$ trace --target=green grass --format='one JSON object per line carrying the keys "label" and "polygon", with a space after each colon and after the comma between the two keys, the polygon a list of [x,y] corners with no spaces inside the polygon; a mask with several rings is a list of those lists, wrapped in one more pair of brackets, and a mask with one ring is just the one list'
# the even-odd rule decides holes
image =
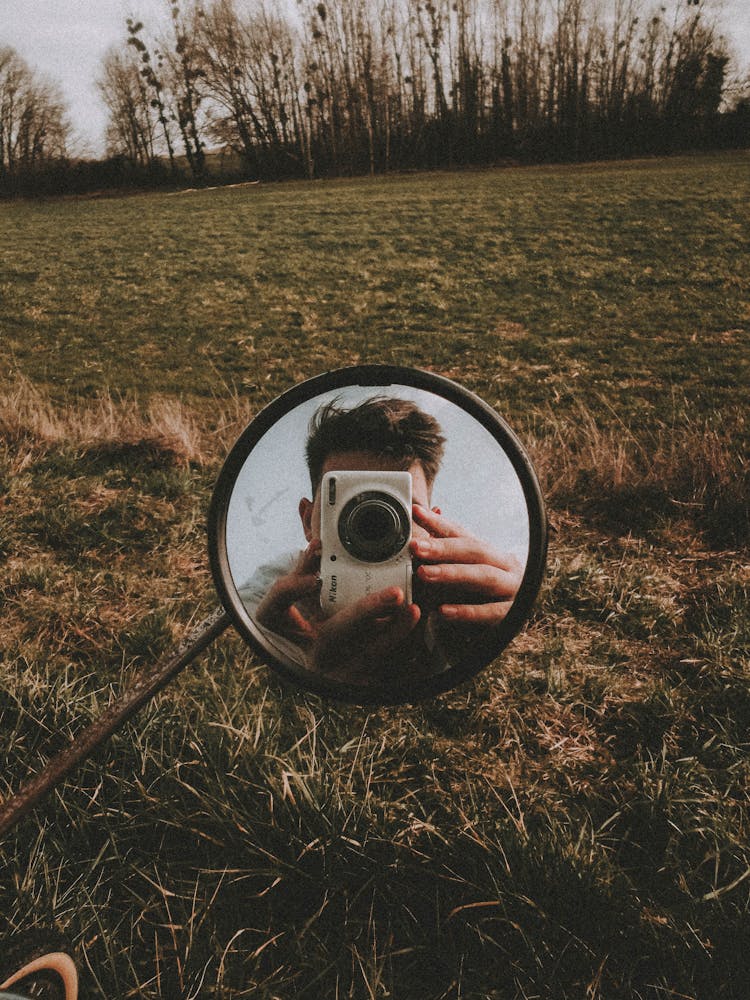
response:
{"label": "green grass", "polygon": [[0,796],[14,789],[102,709],[140,667],[167,651],[215,601],[208,573],[204,521],[212,485],[233,438],[260,405],[302,377],[361,360],[421,365],[457,378],[498,407],[526,440],[545,485],[552,527],[548,575],[532,620],[506,653],[468,686],[420,706],[365,711],[289,690],[228,633],[1,844],[0,939],[48,923],[71,939],[87,997],[403,998],[407,1000],[616,1000],[677,998],[745,1000],[750,942],[750,631],[746,396],[748,353],[748,158],[735,155],[594,166],[517,169],[0,206],[5,228],[0,406],[0,723],[5,754]]}
{"label": "green grass", "polygon": [[2,290],[3,373],[19,371],[64,399],[71,393],[156,392],[210,398],[231,388],[259,401],[334,362],[401,362],[455,372],[490,397],[512,408],[547,402],[565,407],[598,391],[641,418],[669,414],[675,391],[707,411],[725,402],[747,369],[750,205],[748,154],[562,168],[550,167],[392,177],[387,179],[269,185],[112,199],[0,205],[5,239]]}

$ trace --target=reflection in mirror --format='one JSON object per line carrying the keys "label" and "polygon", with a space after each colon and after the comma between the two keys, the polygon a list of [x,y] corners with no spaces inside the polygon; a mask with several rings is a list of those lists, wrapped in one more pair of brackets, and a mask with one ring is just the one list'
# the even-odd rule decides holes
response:
{"label": "reflection in mirror", "polygon": [[529,554],[530,524],[524,489],[510,459],[494,436],[460,406],[434,393],[404,385],[348,386],[319,394],[285,413],[255,444],[237,473],[226,510],[226,548],[229,571],[253,632],[275,658],[331,680],[357,686],[410,683],[448,671],[481,636],[501,625],[514,601]]}

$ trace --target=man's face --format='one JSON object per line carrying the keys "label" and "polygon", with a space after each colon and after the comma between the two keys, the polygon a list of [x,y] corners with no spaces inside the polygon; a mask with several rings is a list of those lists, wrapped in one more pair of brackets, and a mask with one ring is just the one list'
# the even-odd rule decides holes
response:
{"label": "man's face", "polygon": [[[369,452],[354,450],[334,453],[325,460],[322,470],[322,475],[328,472],[347,471],[400,471],[396,464]],[[308,499],[301,499],[299,509],[306,540],[310,541],[320,537],[320,523],[321,507],[319,486],[312,501]],[[427,483],[421,463],[415,462],[408,470],[412,478],[412,498],[414,503],[430,508],[431,490]],[[421,527],[412,522],[412,534],[414,538],[427,537],[428,533]]]}

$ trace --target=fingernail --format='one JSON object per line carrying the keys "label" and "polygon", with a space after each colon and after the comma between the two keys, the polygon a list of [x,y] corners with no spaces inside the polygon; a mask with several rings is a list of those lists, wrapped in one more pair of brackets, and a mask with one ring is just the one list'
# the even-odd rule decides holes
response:
{"label": "fingernail", "polygon": [[458,614],[458,609],[454,606],[443,605],[440,609],[441,616],[445,618],[456,618]]}
{"label": "fingernail", "polygon": [[430,580],[431,579],[436,579],[440,576],[440,571],[438,567],[426,565],[419,567],[419,575],[424,579]]}

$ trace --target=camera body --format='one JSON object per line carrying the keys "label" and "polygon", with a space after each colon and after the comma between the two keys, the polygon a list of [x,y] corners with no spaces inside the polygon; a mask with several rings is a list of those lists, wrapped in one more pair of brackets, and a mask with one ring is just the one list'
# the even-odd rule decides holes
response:
{"label": "camera body", "polygon": [[326,473],[322,478],[320,499],[321,519],[321,585],[320,602],[324,613],[329,615],[356,602],[366,596],[392,586],[401,587],[407,604],[412,601],[412,562],[409,546],[412,534],[412,481],[410,472],[394,471],[338,471]]}

